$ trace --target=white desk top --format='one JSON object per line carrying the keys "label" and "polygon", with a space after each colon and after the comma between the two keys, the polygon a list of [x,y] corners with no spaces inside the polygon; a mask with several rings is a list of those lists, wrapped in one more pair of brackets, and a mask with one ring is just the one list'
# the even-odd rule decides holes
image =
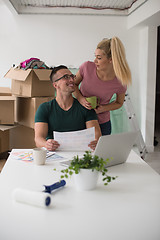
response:
{"label": "white desk top", "polygon": [[[3,240],[59,240],[69,239],[74,240],[107,240],[160,240],[160,176],[153,170],[132,150],[126,163],[109,168],[109,174],[113,176],[118,175],[118,178],[106,187],[100,180],[96,190],[80,192],[74,189],[73,179],[68,179],[65,187],[52,194],[52,205],[47,208],[40,208],[20,203],[14,202],[11,197],[13,190],[18,187],[31,190],[39,191],[43,190],[43,185],[49,185],[59,181],[59,172],[52,171],[57,164],[54,162],[50,162],[42,166],[35,166],[32,161],[28,163],[12,159],[10,156],[0,175],[0,239]],[[72,153],[62,154],[69,157]]]}

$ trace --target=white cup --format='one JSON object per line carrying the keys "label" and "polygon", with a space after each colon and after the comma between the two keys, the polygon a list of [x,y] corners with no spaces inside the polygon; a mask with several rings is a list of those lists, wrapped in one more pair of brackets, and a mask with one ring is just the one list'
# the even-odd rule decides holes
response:
{"label": "white cup", "polygon": [[46,160],[46,158],[47,150],[43,148],[34,148],[33,151],[33,162],[37,165],[44,165]]}

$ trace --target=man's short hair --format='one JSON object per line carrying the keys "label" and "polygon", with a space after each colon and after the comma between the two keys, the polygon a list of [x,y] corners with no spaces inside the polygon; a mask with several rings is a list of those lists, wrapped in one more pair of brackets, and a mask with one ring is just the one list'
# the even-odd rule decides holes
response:
{"label": "man's short hair", "polygon": [[50,75],[50,78],[51,82],[55,82],[53,80],[54,75],[60,70],[63,69],[68,69],[67,66],[63,65],[59,65],[59,66],[52,68],[51,67],[52,71]]}

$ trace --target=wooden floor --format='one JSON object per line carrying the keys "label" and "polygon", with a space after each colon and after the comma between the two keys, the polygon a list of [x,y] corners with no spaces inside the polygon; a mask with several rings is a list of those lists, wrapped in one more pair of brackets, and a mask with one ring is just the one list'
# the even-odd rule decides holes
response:
{"label": "wooden floor", "polygon": [[6,159],[0,159],[0,172],[1,172],[6,162]]}
{"label": "wooden floor", "polygon": [[8,151],[6,152],[0,153],[0,172],[1,172],[5,164],[8,157],[9,156]]}
{"label": "wooden floor", "polygon": [[160,174],[160,131],[158,132],[157,130],[156,135],[156,146],[154,146],[154,152],[148,153],[145,158],[144,160],[148,163],[147,164],[151,166],[156,172]]}

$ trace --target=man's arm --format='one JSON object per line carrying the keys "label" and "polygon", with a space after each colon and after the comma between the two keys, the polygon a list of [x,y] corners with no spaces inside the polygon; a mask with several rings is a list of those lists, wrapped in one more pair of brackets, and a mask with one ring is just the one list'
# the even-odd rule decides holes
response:
{"label": "man's arm", "polygon": [[90,148],[94,150],[98,141],[99,137],[102,135],[101,132],[99,124],[97,120],[90,120],[92,121],[87,121],[86,124],[86,128],[96,127],[95,128],[95,140],[90,143],[89,146]]}
{"label": "man's arm", "polygon": [[36,122],[35,125],[35,142],[37,147],[43,147],[47,148],[47,150],[51,151],[55,151],[59,146],[58,142],[54,141],[56,140],[50,139],[46,140],[47,135],[48,131],[48,124],[43,122]]}

